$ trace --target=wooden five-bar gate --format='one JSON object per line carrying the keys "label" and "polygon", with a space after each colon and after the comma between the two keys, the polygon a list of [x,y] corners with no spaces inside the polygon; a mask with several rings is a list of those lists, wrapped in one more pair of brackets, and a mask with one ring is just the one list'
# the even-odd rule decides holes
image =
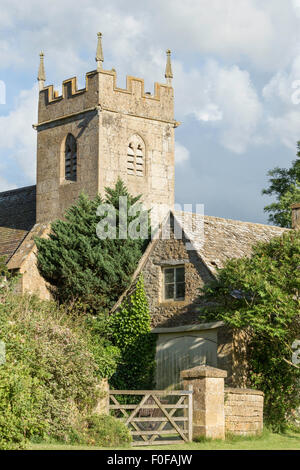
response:
{"label": "wooden five-bar gate", "polygon": [[124,422],[129,429],[133,438],[132,445],[136,446],[172,444],[192,441],[192,423],[193,407],[192,396],[193,392],[192,387],[186,391],[165,391],[151,390],[144,391],[130,390],[109,390],[109,407],[110,413]]}

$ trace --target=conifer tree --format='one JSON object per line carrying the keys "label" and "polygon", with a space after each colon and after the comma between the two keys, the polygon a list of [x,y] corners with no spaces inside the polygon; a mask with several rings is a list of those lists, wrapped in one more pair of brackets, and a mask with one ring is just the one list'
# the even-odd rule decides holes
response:
{"label": "conifer tree", "polygon": [[[133,216],[129,215],[130,207],[140,203],[140,196],[136,197],[131,196],[122,181],[118,180],[114,188],[106,188],[106,195],[104,199],[99,196],[91,200],[83,193],[79,196],[78,201],[65,212],[65,220],[58,220],[51,224],[51,232],[48,239],[36,238],[38,268],[41,274],[50,285],[53,293],[60,303],[81,302],[88,312],[95,313],[108,310],[126,288],[148,241],[146,238],[122,238],[118,236],[114,239],[99,239],[96,231],[97,225],[107,214],[97,216],[97,209],[101,203],[110,204],[116,209],[117,236],[119,233],[120,222],[119,203],[119,196],[127,197],[127,213],[128,226],[139,214]],[[148,218],[148,213],[141,208],[139,212]]]}

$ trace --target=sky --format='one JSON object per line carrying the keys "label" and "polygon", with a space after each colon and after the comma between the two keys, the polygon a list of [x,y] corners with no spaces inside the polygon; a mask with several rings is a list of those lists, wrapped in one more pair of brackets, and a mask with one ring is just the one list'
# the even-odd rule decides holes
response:
{"label": "sky", "polygon": [[98,30],[103,33],[104,69],[116,68],[118,86],[125,87],[126,74],[144,78],[146,90],[153,91],[155,81],[165,83],[166,48],[172,51],[173,84],[175,95],[175,118],[182,123],[176,130],[175,155],[176,162],[175,191],[176,202],[180,204],[204,204],[206,214],[221,217],[267,224],[267,215],[262,208],[274,200],[260,193],[268,184],[267,171],[275,167],[289,167],[296,157],[297,143],[300,138],[300,0],[125,0],[86,0],[79,2],[68,0],[25,0],[0,0],[0,191],[35,184],[36,146],[36,131],[31,127],[37,120],[37,74],[40,50],[45,52],[46,84],[53,84],[59,90],[64,79],[77,75],[80,88],[85,85],[85,73],[96,68],[95,57]]}

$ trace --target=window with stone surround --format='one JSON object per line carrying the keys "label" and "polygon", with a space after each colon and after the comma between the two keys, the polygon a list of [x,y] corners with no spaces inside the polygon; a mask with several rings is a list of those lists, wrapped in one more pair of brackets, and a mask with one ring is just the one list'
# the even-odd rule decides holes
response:
{"label": "window with stone surround", "polygon": [[143,177],[145,173],[145,145],[141,137],[137,135],[133,135],[131,138],[127,148],[127,174],[140,177]]}
{"label": "window with stone surround", "polygon": [[67,136],[65,143],[65,180],[72,181],[76,181],[77,179],[77,143],[75,138],[70,132]]}
{"label": "window with stone surround", "polygon": [[184,266],[177,266],[175,267],[167,267],[163,268],[163,301],[181,301],[185,299],[185,270]]}

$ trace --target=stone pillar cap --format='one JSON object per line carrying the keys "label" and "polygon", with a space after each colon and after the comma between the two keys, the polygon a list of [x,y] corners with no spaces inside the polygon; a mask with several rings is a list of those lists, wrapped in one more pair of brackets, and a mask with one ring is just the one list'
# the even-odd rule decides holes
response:
{"label": "stone pillar cap", "polygon": [[226,378],[227,376],[227,371],[226,371],[216,368],[210,366],[202,365],[203,366],[198,366],[187,370],[181,371],[181,375],[180,373],[182,379],[191,378],[200,378],[204,377],[213,378]]}
{"label": "stone pillar cap", "polygon": [[263,392],[259,390],[253,389],[239,388],[225,387],[224,392],[227,393],[234,394],[253,395],[257,395],[264,396],[264,392]]}

